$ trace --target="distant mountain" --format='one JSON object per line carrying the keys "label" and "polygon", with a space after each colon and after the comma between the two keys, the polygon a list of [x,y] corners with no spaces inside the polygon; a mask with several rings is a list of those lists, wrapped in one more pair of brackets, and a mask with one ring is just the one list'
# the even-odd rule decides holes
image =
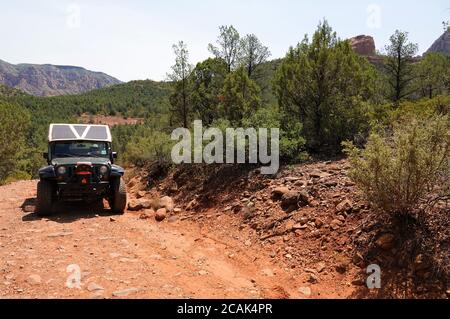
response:
{"label": "distant mountain", "polygon": [[77,94],[112,85],[121,83],[122,82],[104,73],[90,71],[80,67],[70,66],[43,65],[27,64],[22,64],[14,65],[0,60],[0,83],[9,87],[19,89],[29,94],[37,96],[53,96],[71,94]]}
{"label": "distant mountain", "polygon": [[450,30],[447,30],[438,38],[428,50],[427,53],[440,53],[448,55],[450,54]]}

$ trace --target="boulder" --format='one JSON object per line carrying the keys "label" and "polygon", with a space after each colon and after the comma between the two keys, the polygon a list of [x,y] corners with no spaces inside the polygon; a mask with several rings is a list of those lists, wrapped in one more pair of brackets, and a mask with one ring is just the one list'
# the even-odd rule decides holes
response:
{"label": "boulder", "polygon": [[133,199],[128,202],[128,210],[133,211],[138,211],[144,208],[143,207],[141,200],[137,199]]}
{"label": "boulder", "polygon": [[128,210],[131,211],[139,211],[143,209],[148,209],[152,207],[152,201],[147,199],[141,198],[139,199],[131,199],[128,203]]}
{"label": "boulder", "polygon": [[164,196],[166,197],[162,197],[159,201],[159,204],[160,208],[165,208],[168,212],[172,212],[174,209],[174,202],[172,198],[168,196]]}
{"label": "boulder", "polygon": [[164,208],[162,208],[158,210],[157,211],[155,214],[155,220],[159,222],[162,222],[167,216],[167,210]]}
{"label": "boulder", "polygon": [[309,198],[308,194],[304,191],[289,191],[283,195],[281,199],[282,203],[282,206],[287,207],[296,205],[301,206],[307,206],[309,203]]}
{"label": "boulder", "polygon": [[272,194],[274,197],[281,198],[282,196],[290,191],[288,187],[276,187],[272,192]]}
{"label": "boulder", "polygon": [[140,202],[141,204],[143,209],[149,209],[153,207],[153,201],[151,200],[142,198],[141,200],[140,198]]}

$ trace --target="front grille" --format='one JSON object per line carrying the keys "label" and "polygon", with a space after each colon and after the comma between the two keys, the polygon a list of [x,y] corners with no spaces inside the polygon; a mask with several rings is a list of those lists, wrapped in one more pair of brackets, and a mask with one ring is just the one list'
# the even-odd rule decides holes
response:
{"label": "front grille", "polygon": [[77,175],[76,172],[76,165],[72,165],[68,166],[67,165],[65,166],[67,171],[64,177],[63,178],[65,183],[80,183],[82,179],[86,179],[87,177],[89,184],[95,183],[99,183],[101,182],[100,175],[100,167],[103,165],[94,165],[91,170],[92,174],[90,175]]}

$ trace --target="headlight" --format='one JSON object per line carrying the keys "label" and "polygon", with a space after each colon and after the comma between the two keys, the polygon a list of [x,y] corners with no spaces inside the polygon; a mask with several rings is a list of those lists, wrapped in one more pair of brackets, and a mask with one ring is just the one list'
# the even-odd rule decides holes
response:
{"label": "headlight", "polygon": [[101,175],[105,175],[107,174],[109,169],[108,168],[107,166],[101,166],[99,170],[99,171]]}
{"label": "headlight", "polygon": [[64,175],[66,172],[67,171],[65,166],[59,166],[57,169],[58,176],[59,175]]}

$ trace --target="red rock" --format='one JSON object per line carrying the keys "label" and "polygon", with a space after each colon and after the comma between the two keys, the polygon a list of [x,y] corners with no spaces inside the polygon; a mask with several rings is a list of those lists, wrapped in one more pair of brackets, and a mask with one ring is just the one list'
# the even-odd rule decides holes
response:
{"label": "red rock", "polygon": [[392,249],[395,245],[395,236],[392,234],[384,234],[378,238],[376,242],[377,246],[384,250],[388,250]]}
{"label": "red rock", "polygon": [[372,56],[376,54],[376,51],[375,42],[372,36],[360,35],[349,39],[350,43],[350,44],[355,52],[360,55],[367,56]]}
{"label": "red rock", "polygon": [[351,201],[347,199],[345,199],[345,200],[339,203],[336,207],[336,212],[339,213],[343,212],[347,212],[353,209],[353,205]]}
{"label": "red rock", "polygon": [[129,201],[128,206],[128,210],[133,211],[138,211],[142,209],[143,207],[141,200],[133,199]]}
{"label": "red rock", "polygon": [[272,191],[273,196],[274,195],[275,196],[282,197],[282,196],[290,191],[288,187],[278,187],[276,188]]}
{"label": "red rock", "polygon": [[155,215],[155,220],[159,222],[161,222],[166,218],[167,214],[167,212],[165,208],[162,208],[158,210]]}
{"label": "red rock", "polygon": [[142,198],[146,196],[146,192],[144,191],[138,191],[136,195],[136,197],[139,198],[137,199]]}
{"label": "red rock", "polygon": [[159,201],[159,206],[160,204],[161,208],[165,208],[168,212],[172,212],[174,209],[174,202],[172,198],[168,196],[164,196],[166,197],[162,197]]}

